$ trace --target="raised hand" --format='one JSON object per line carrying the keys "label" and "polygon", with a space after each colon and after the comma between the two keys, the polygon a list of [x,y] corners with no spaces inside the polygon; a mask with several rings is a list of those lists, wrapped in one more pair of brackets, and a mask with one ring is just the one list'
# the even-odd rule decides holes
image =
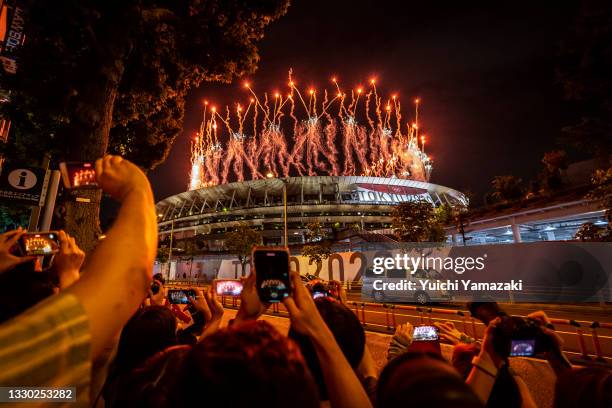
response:
{"label": "raised hand", "polygon": [[397,326],[394,336],[403,344],[407,346],[411,344],[413,335],[414,327],[411,323],[407,322]]}
{"label": "raised hand", "polygon": [[435,322],[434,326],[438,328],[440,337],[454,345],[464,342],[462,340],[468,338],[465,334],[458,330],[452,322]]}
{"label": "raised hand", "polygon": [[137,191],[141,191],[147,193],[151,193],[150,185],[146,176],[136,165],[118,156],[107,155],[103,158],[96,161],[95,166],[98,184],[106,192],[121,203],[127,197],[130,192]]}
{"label": "raised hand", "polygon": [[329,330],[319,313],[310,293],[301,280],[297,272],[292,271],[290,277],[293,288],[293,296],[284,299],[283,302],[290,314],[292,326],[297,332],[311,337]]}
{"label": "raised hand", "polygon": [[204,316],[205,323],[204,326],[204,330],[201,336],[202,339],[216,331],[219,327],[224,313],[223,305],[219,302],[214,291],[207,290],[203,291],[199,289],[194,289],[196,295],[195,299],[190,298],[191,305]]}
{"label": "raised hand", "polygon": [[0,234],[0,273],[7,271],[22,263],[34,260],[37,256],[19,256],[15,255],[11,252],[11,248],[17,243],[21,236],[28,232],[20,227],[17,229]]}
{"label": "raised hand", "polygon": [[59,230],[58,234],[60,246],[59,252],[55,256],[53,262],[53,269],[59,278],[60,288],[64,289],[68,287],[78,280],[80,276],[79,272],[85,258],[85,253],[77,246],[75,239],[65,232]]}
{"label": "raised hand", "polygon": [[269,308],[269,304],[261,302],[257,293],[256,284],[256,273],[253,269],[251,273],[247,278],[242,278],[243,288],[240,296],[241,300],[240,308],[236,316],[236,322],[248,320],[255,320]]}

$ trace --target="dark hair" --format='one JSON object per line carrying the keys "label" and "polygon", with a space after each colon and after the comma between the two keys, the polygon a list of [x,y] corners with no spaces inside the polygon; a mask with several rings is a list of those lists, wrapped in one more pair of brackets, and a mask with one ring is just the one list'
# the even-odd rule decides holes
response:
{"label": "dark hair", "polygon": [[55,293],[56,285],[53,277],[47,272],[36,272],[34,269],[34,262],[26,262],[10,270],[0,274],[0,323],[4,322],[20,314],[31,307]]}
{"label": "dark hair", "polygon": [[[510,372],[507,363],[499,369],[497,377],[488,399],[487,406],[492,407],[522,407],[522,398],[518,385]],[[475,344],[466,345],[460,344],[453,348],[452,364],[462,377],[466,380],[472,368],[472,360],[479,352],[479,347]]]}
{"label": "dark hair", "polygon": [[126,324],[122,330],[118,344],[116,356],[110,367],[102,392],[107,406],[113,406],[119,397],[118,391],[125,380],[134,369],[140,366],[149,358],[161,351],[177,343],[176,330],[177,326],[174,314],[168,309],[162,306],[148,306],[137,311]]}
{"label": "dark hair", "polygon": [[476,318],[482,322],[486,325],[497,316],[504,315],[505,313],[494,300],[489,302],[468,302],[466,305],[471,315]]}
{"label": "dark hair", "polygon": [[383,370],[378,382],[377,397],[377,408],[395,408],[405,406],[422,406],[432,407],[441,406],[480,407],[484,406],[472,390],[442,356],[436,353],[421,353],[407,352],[390,361]]}
{"label": "dark hair", "polygon": [[149,360],[142,369],[135,370],[121,392],[120,406],[149,407],[182,407],[193,406],[194,401],[202,400],[204,405],[211,406],[285,408],[289,405],[299,408],[318,407],[315,386],[297,346],[264,320],[245,323],[220,330],[193,346],[179,346],[168,349]]}
{"label": "dark hair", "polygon": [[119,372],[125,372],[133,369],[144,363],[145,360],[162,350],[177,343],[176,331],[177,327],[176,319],[172,311],[165,307],[155,305],[139,309],[126,324],[121,333],[118,345],[115,361],[115,366]]}
{"label": "dark hair", "polygon": [[582,406],[592,408],[602,408],[612,406],[612,372],[609,368],[593,367],[586,368],[575,368],[558,377],[555,389],[554,408],[561,408]]}
{"label": "dark hair", "polygon": [[156,280],[160,282],[164,285],[165,285],[165,278],[164,278],[162,273],[157,273],[153,275],[153,280]]}
{"label": "dark hair", "polygon": [[[365,332],[358,319],[352,311],[342,304],[329,297],[322,297],[314,300],[316,306],[323,319],[331,331],[344,355],[352,367],[356,368],[362,360],[365,347]],[[312,343],[308,337],[300,334],[290,329],[288,336],[297,342],[309,368],[317,384],[319,392],[319,398],[326,401],[328,398],[323,376],[316,352]]]}

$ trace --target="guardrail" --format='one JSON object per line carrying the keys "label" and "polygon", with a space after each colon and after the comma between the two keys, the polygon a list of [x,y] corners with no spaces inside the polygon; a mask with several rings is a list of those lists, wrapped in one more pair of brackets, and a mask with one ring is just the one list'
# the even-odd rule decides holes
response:
{"label": "guardrail", "polygon": [[[371,329],[375,327],[374,323],[368,322],[367,309],[380,310],[385,313],[385,331],[389,333],[394,332],[398,324],[397,311],[408,311],[418,313],[418,318],[421,324],[429,324],[433,322],[432,314],[440,314],[458,317],[461,321],[462,331],[477,340],[481,340],[476,326],[484,325],[472,316],[468,310],[458,310],[409,305],[401,305],[386,303],[347,301],[346,305],[355,313],[364,328]],[[612,323],[595,321],[590,322],[566,319],[550,318],[551,322],[557,326],[566,326],[568,330],[572,330],[577,337],[580,359],[585,361],[608,362],[604,357],[598,333],[599,329],[612,330]],[[233,297],[222,297],[221,300],[224,307],[239,307],[240,299]],[[271,314],[278,315],[283,311],[288,317],[288,313],[282,304],[272,303]],[[167,282],[167,286],[177,286],[188,287],[194,285],[184,281],[176,281],[174,282]],[[589,353],[586,339],[587,333],[591,337],[594,353]],[[357,288],[351,287],[351,283],[345,284],[348,290]]]}

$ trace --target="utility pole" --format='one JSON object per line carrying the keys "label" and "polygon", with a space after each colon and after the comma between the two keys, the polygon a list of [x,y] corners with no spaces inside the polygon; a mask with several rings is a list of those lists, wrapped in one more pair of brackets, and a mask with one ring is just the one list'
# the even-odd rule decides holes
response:
{"label": "utility pole", "polygon": [[174,218],[171,222],[170,242],[169,244],[168,263],[168,267],[166,279],[168,279],[169,281],[170,276],[171,262],[172,252],[173,240],[174,220]]}
{"label": "utility pole", "polygon": [[287,249],[289,248],[288,243],[288,238],[287,217],[287,188],[288,180],[286,179],[282,179],[283,183],[283,208],[284,230],[284,244]]}

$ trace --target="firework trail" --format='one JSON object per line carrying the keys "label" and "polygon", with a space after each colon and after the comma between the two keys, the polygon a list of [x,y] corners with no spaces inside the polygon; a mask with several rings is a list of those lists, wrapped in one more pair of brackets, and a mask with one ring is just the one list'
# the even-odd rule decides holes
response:
{"label": "firework trail", "polygon": [[[332,78],[335,92],[321,91],[311,88],[304,93],[299,90],[290,70],[287,93],[276,92],[259,97],[248,83],[243,84],[250,94],[250,102],[246,105],[236,104],[234,109],[226,107],[224,116],[205,102],[202,123],[193,140],[189,190],[234,181],[267,177],[287,177],[291,175],[364,175],[429,180],[433,162],[425,153],[425,136],[419,133],[418,116],[419,99],[415,100],[415,122],[406,125],[407,132],[402,131],[401,104],[396,94],[384,99],[378,92],[374,78],[370,80],[370,88],[366,94],[361,86],[346,92],[342,90],[336,78]],[[288,138],[284,132],[289,128],[293,134]]]}

